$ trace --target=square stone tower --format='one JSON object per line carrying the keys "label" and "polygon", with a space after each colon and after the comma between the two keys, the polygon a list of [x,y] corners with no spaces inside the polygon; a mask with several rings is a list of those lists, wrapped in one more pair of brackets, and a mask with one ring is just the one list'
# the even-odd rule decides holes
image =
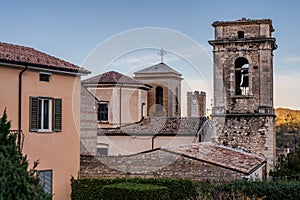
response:
{"label": "square stone tower", "polygon": [[275,40],[271,35],[274,30],[270,19],[255,20],[243,18],[239,20],[223,22],[218,20],[211,25],[215,28],[215,39],[208,42],[213,46],[214,58],[214,104],[212,113],[213,121],[213,132],[212,138],[219,144],[241,149],[258,155],[266,158],[268,167],[267,172],[274,167],[275,161],[275,116],[273,106],[273,52],[277,47]]}
{"label": "square stone tower", "polygon": [[199,91],[194,91],[194,93],[192,92],[187,92],[187,117],[206,117],[206,93],[202,91],[199,94]]}

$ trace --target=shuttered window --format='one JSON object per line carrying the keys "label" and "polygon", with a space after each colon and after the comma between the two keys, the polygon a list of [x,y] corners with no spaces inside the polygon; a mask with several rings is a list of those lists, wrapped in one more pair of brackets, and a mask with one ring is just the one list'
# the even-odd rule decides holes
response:
{"label": "shuttered window", "polygon": [[57,99],[45,97],[30,97],[30,131],[37,132],[50,132],[54,131],[59,132],[62,130],[62,101],[61,99]]}

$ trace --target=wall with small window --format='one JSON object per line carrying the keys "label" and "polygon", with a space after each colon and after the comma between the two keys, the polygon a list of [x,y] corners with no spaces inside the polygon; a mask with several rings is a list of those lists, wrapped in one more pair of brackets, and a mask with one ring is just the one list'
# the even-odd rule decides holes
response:
{"label": "wall with small window", "polygon": [[132,123],[137,122],[141,120],[143,116],[147,116],[147,91],[142,89],[133,87],[130,85],[124,85],[120,86],[110,86],[98,88],[87,88],[87,90],[99,100],[99,102],[95,109],[96,109],[97,113],[97,120],[99,123],[99,127],[103,128],[108,127],[117,127],[124,124]]}

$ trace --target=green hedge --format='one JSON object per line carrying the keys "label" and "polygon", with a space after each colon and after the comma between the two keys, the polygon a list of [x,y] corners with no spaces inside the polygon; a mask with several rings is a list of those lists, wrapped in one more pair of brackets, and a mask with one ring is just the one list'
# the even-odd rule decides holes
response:
{"label": "green hedge", "polygon": [[222,183],[202,182],[198,182],[198,193],[199,191],[198,198],[201,199],[255,199],[278,200],[286,199],[293,200],[300,200],[300,181],[272,181],[268,182],[260,181],[236,181],[231,183]]}
{"label": "green hedge", "polygon": [[72,200],[91,200],[98,199],[100,200],[104,198],[103,193],[103,186],[121,183],[151,184],[152,185],[167,187],[170,199],[182,200],[195,198],[197,195],[197,188],[195,182],[185,179],[180,179],[158,178],[154,178],[144,179],[140,178],[122,179],[118,178],[114,179],[94,179],[90,178],[86,179],[76,179],[76,180],[72,178],[71,181],[72,191],[71,196]]}
{"label": "green hedge", "polygon": [[104,200],[118,200],[122,199],[123,200],[169,200],[168,188],[166,187],[159,186],[147,184],[125,183],[119,183],[121,184],[116,184],[108,185],[103,187],[103,194]]}

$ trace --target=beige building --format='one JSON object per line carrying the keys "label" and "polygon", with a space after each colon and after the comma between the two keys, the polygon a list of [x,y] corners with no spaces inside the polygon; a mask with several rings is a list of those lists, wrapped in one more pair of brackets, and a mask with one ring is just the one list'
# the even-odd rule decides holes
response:
{"label": "beige building", "polygon": [[86,89],[82,89],[81,100],[81,154],[102,155],[126,155],[143,151],[149,150],[163,146],[183,144],[199,142],[208,128],[208,124],[205,117],[194,117],[184,118],[180,117],[181,111],[180,105],[181,101],[181,85],[182,75],[164,63],[159,64],[143,69],[134,73],[134,78],[129,77],[114,71],[107,72],[82,81],[82,86]]}
{"label": "beige building", "polygon": [[0,89],[1,93],[0,102],[0,112],[7,110],[8,118],[11,122],[11,130],[18,134],[18,143],[22,153],[27,155],[31,168],[34,161],[40,160],[37,168],[39,176],[44,183],[46,192],[53,194],[53,199],[61,200],[70,198],[71,189],[70,182],[70,176],[77,177],[79,170],[80,139],[79,135],[80,111],[80,76],[89,73],[89,71],[72,64],[38,51],[32,48],[4,43],[0,43]]}
{"label": "beige building", "polygon": [[[96,107],[98,116],[97,117],[99,128],[114,128],[122,126],[128,124],[140,121],[143,117],[147,116],[147,96],[148,92],[152,87],[148,85],[122,74],[115,71],[111,71],[93,77],[82,81],[82,86],[86,88],[96,99],[98,104]],[[95,107],[92,104],[91,107]]]}

